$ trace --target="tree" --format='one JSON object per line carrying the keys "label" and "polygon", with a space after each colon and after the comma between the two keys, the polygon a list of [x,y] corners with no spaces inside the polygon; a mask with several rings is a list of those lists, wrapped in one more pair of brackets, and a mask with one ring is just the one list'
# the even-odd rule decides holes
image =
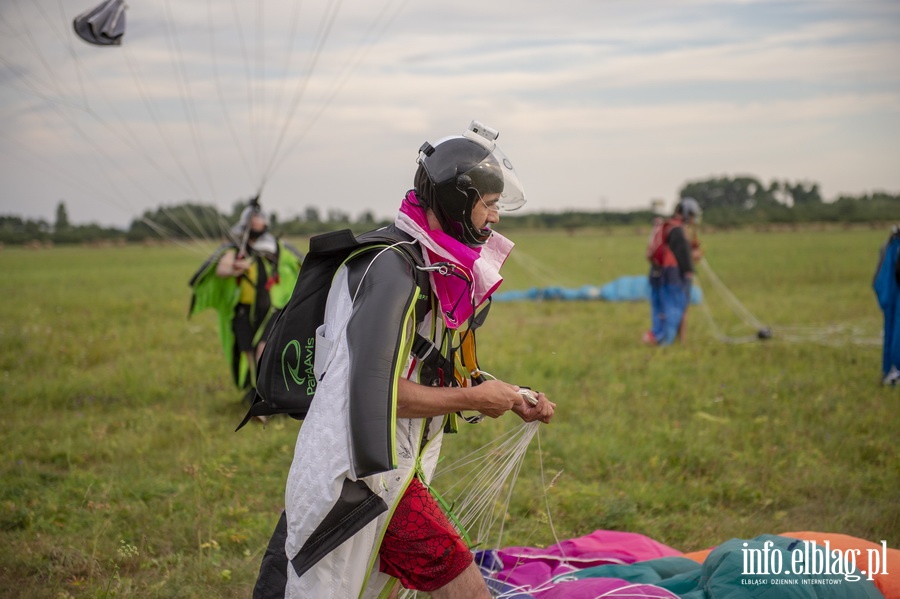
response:
{"label": "tree", "polygon": [[785,188],[791,196],[794,207],[799,206],[815,204],[821,204],[822,200],[817,183],[812,183],[808,190],[803,182],[792,186],[785,182]]}
{"label": "tree", "polygon": [[320,214],[318,208],[314,207],[307,207],[305,210],[305,221],[309,223],[318,223],[321,221]]}
{"label": "tree", "polygon": [[66,208],[64,202],[60,201],[57,206],[56,211],[56,218],[54,228],[55,232],[63,232],[69,229],[71,225],[70,224]]}
{"label": "tree", "polygon": [[700,205],[704,210],[715,209],[751,210],[761,202],[768,203],[770,197],[767,189],[754,177],[745,176],[735,178],[723,177],[687,183],[680,192],[681,197],[691,197],[697,200]]}

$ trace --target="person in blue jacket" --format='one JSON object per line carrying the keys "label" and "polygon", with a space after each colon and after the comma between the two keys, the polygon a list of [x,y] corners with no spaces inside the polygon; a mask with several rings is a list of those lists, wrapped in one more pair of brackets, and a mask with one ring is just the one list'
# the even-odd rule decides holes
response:
{"label": "person in blue jacket", "polygon": [[900,301],[898,301],[898,286],[900,286],[900,226],[894,226],[891,236],[882,250],[873,285],[879,305],[884,315],[884,328],[882,366],[883,384],[897,385],[900,381]]}

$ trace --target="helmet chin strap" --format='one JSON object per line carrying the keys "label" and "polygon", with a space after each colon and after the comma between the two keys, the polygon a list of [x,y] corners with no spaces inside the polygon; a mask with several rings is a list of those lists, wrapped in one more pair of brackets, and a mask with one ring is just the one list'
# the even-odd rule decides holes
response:
{"label": "helmet chin strap", "polygon": [[[491,230],[487,227],[479,229],[472,222],[472,215],[475,203],[482,200],[481,195],[475,187],[468,187],[465,191],[467,197],[469,201],[469,210],[465,213],[465,218],[467,222],[461,223],[464,229],[473,239],[460,240],[469,245],[473,243],[479,246],[484,244],[491,235]],[[463,177],[472,181],[466,176],[461,176]]]}

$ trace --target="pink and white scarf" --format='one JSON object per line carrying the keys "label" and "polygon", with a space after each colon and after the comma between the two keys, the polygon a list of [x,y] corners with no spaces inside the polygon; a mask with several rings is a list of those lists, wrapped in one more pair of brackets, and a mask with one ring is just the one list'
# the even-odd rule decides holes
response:
{"label": "pink and white scarf", "polygon": [[478,247],[471,247],[459,241],[442,230],[430,228],[425,211],[411,189],[403,200],[395,222],[396,227],[414,237],[424,249],[423,257],[428,267],[447,262],[468,281],[449,274],[443,275],[435,271],[430,272],[431,286],[439,300],[443,317],[448,328],[455,329],[467,321],[473,313],[503,282],[499,270],[514,247],[513,242],[496,232],[492,232],[485,244]]}

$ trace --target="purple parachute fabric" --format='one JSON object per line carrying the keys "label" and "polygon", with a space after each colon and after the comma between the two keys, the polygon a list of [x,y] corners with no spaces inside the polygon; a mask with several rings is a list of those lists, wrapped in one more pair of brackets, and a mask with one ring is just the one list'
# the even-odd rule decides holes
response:
{"label": "purple parachute fabric", "polygon": [[640,534],[615,531],[599,530],[585,536],[565,540],[548,548],[514,547],[482,552],[477,558],[483,569],[491,572],[490,577],[503,583],[509,589],[521,589],[521,597],[533,597],[537,599],[574,599],[602,597],[630,597],[667,598],[678,597],[669,591],[650,584],[637,584],[614,578],[567,580],[565,575],[581,569],[608,564],[628,564],[664,557],[681,556],[681,552]]}

